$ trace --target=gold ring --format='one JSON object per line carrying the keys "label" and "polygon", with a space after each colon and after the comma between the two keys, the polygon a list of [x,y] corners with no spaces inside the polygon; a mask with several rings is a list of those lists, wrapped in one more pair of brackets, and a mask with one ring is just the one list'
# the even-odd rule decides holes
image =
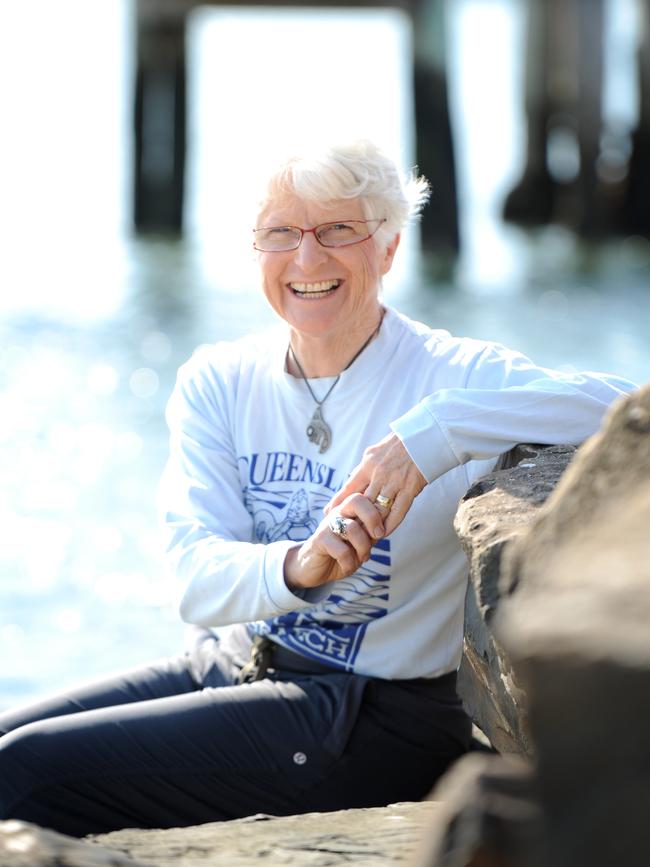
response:
{"label": "gold ring", "polygon": [[394,498],[385,496],[379,493],[375,499],[375,503],[380,507],[387,510],[390,510],[394,502]]}

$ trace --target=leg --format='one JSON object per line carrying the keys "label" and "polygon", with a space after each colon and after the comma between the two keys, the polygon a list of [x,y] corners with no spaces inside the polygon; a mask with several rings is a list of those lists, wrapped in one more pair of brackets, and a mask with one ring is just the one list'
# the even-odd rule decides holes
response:
{"label": "leg", "polygon": [[455,691],[455,676],[447,675],[436,683],[371,680],[366,689],[363,703],[350,737],[340,757],[332,766],[330,772],[302,797],[306,811],[329,811],[344,808],[382,806],[395,802],[420,800],[429,793],[438,779],[454,761],[469,749],[471,738],[471,723]]}
{"label": "leg", "polygon": [[19,818],[77,836],[129,827],[171,827],[239,817],[262,811],[283,815],[305,811],[303,794],[328,772],[338,756],[327,747],[332,731],[339,726],[341,702],[352,692],[347,684],[363,680],[338,675],[317,679],[307,677],[281,683],[268,679],[252,684],[206,688],[186,694],[85,711],[29,723],[0,739],[0,818]]}
{"label": "leg", "polygon": [[161,660],[91,683],[85,684],[60,694],[48,697],[32,704],[0,713],[0,738],[13,730],[32,722],[90,710],[165,697],[193,691],[206,686],[220,686],[234,683],[237,674],[228,659],[218,652],[218,641],[212,633],[197,629],[191,650],[176,657]]}

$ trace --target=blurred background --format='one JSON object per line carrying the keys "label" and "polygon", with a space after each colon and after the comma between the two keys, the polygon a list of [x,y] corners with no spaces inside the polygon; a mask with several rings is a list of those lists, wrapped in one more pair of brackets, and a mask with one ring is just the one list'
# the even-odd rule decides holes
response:
{"label": "blurred background", "polygon": [[177,589],[162,567],[155,512],[155,490],[167,451],[164,409],[178,367],[199,344],[236,337],[273,320],[260,297],[250,246],[251,207],[257,180],[278,155],[322,138],[370,137],[408,168],[417,163],[433,182],[434,195],[422,225],[410,229],[385,287],[385,301],[434,326],[510,344],[550,367],[612,370],[639,382],[650,380],[650,236],[648,3],[644,0],[426,0],[373,7],[195,6],[191,0],[36,0],[2,5],[0,12],[0,421],[0,707],[181,648],[184,634],[173,605]]}

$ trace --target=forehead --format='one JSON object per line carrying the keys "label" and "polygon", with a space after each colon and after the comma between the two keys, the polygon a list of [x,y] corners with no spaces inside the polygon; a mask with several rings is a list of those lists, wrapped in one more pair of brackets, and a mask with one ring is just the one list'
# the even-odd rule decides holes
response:
{"label": "forehead", "polygon": [[257,222],[258,226],[267,225],[295,225],[307,228],[322,223],[345,219],[365,219],[360,199],[344,199],[325,202],[312,202],[292,196],[287,196],[272,201],[262,210]]}

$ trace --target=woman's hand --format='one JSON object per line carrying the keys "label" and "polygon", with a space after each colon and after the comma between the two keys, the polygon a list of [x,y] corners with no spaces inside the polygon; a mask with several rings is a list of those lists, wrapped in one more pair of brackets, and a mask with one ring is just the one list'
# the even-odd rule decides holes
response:
{"label": "woman's hand", "polygon": [[[285,559],[284,568],[285,582],[291,591],[312,588],[342,579],[352,574],[369,559],[374,542],[386,534],[380,513],[366,497],[356,493],[340,501],[340,507],[326,517],[311,536],[299,546],[289,550]],[[335,533],[330,524],[337,515],[345,519],[345,536]]]}
{"label": "woman's hand", "polygon": [[[403,520],[416,497],[428,483],[395,433],[391,433],[376,444],[365,450],[361,462],[352,473],[346,483],[325,507],[325,512],[328,516],[347,498],[355,492],[361,493],[372,502],[383,518],[386,536],[390,534]],[[389,507],[382,507],[380,503],[375,502],[378,494],[393,501]]]}

